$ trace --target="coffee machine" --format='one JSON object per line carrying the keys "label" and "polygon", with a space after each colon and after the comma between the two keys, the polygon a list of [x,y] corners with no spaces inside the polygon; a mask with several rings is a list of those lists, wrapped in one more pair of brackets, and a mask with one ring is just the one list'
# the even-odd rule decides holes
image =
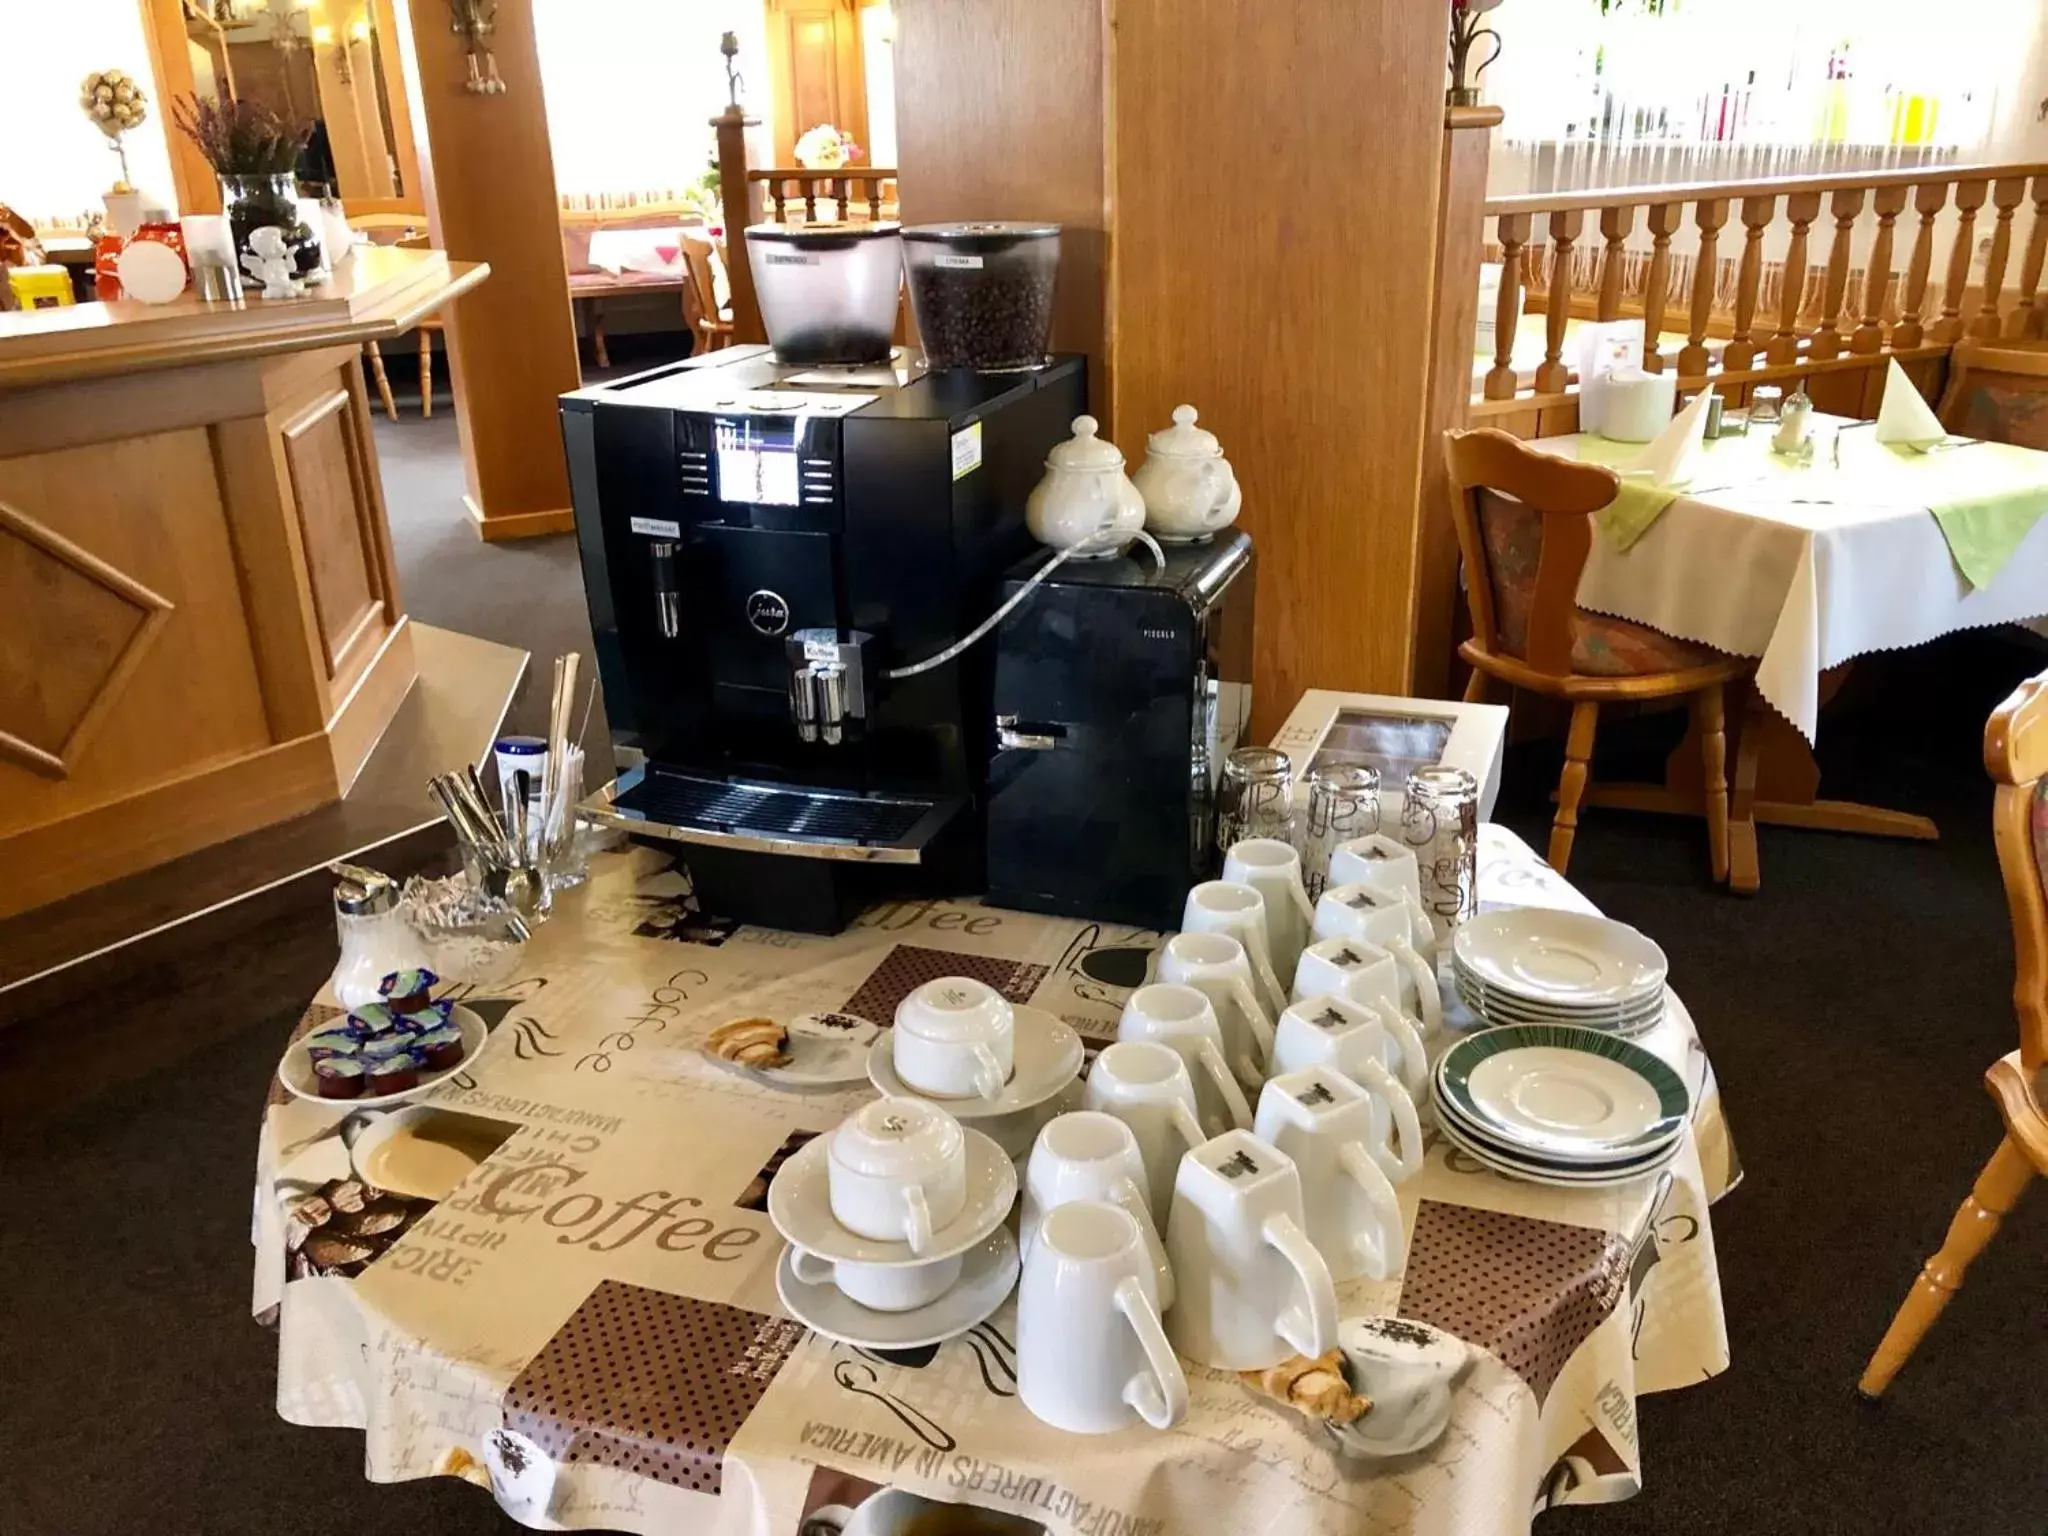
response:
{"label": "coffee machine", "polygon": [[[1255,556],[1248,536],[1228,531],[1203,544],[1167,546],[1161,567],[1143,553],[1063,564],[1003,624],[998,634],[994,702],[998,750],[991,769],[988,822],[988,901],[999,906],[1112,921],[1161,930],[1176,928],[1188,887],[1215,874],[1214,791],[1224,760],[1249,730]],[[1014,591],[1045,565],[1043,552],[1014,568],[1005,586]]]}
{"label": "coffee machine", "polygon": [[592,813],[639,836],[680,843],[703,908],[744,922],[831,933],[882,894],[981,890],[984,800],[991,742],[993,643],[959,647],[994,611],[1001,574],[1032,548],[1023,509],[1048,452],[1086,405],[1085,359],[1057,356],[1040,369],[1014,373],[932,372],[900,350],[886,364],[849,370],[788,367],[764,347],[736,346],[562,397],[561,410],[587,601],[621,773]]}

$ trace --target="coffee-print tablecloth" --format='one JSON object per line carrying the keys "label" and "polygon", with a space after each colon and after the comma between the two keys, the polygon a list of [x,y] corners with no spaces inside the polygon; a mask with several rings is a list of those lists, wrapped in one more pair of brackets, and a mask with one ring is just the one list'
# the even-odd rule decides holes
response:
{"label": "coffee-print tablecloth", "polygon": [[[764,1212],[766,1179],[792,1149],[864,1100],[867,1090],[800,1096],[767,1090],[697,1051],[708,1030],[737,1015],[838,1011],[886,1021],[900,995],[929,975],[967,971],[1067,1018],[1093,1045],[1105,1042],[1158,934],[945,902],[886,904],[830,939],[739,927],[688,910],[685,884],[659,852],[607,853],[528,946],[512,979],[466,999],[493,1027],[485,1054],[430,1095],[452,1156],[483,1157],[438,1203],[378,1186],[382,1114],[272,1096],[262,1127],[254,1218],[256,1312],[279,1329],[278,1411],[293,1423],[361,1428],[372,1481],[465,1474],[532,1528],[778,1535],[834,1531],[882,1486],[1020,1515],[1058,1536],[1136,1536],[1193,1531],[1520,1532],[1548,1505],[1627,1498],[1644,1478],[1635,1424],[1639,1396],[1703,1382],[1729,1364],[1708,1207],[1738,1176],[1712,1072],[1682,1003],[1648,1041],[1695,1085],[1695,1126],[1671,1168],[1612,1191],[1555,1190],[1494,1177],[1439,1142],[1400,1195],[1414,1238],[1401,1282],[1339,1287],[1346,1314],[1400,1312],[1449,1328],[1478,1347],[1444,1438],[1429,1452],[1382,1463],[1338,1460],[1319,1430],[1225,1374],[1190,1365],[1191,1411],[1176,1429],[1075,1438],[1040,1424],[1017,1401],[1014,1302],[961,1339],[887,1358],[813,1336],[781,1312],[772,1277],[782,1245]],[[1587,905],[1510,833],[1484,830],[1481,899],[1495,904]],[[880,1501],[859,1530],[896,1530]],[[324,996],[307,1011],[309,1025],[332,1015]]]}

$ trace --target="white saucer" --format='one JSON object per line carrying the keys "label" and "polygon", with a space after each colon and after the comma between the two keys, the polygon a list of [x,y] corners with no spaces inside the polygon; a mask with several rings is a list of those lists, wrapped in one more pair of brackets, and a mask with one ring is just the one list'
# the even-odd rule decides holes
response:
{"label": "white saucer", "polygon": [[915,1254],[907,1242],[863,1238],[842,1226],[832,1214],[829,1191],[828,1135],[815,1136],[783,1164],[768,1187],[768,1214],[783,1239],[829,1260],[884,1265],[923,1264],[962,1253],[985,1239],[1007,1217],[1016,1197],[1019,1182],[1013,1162],[992,1139],[967,1128],[966,1204],[954,1221],[936,1231],[929,1249]]}
{"label": "white saucer", "polygon": [[454,1074],[472,1068],[489,1040],[488,1029],[480,1015],[457,1003],[452,1009],[450,1022],[462,1032],[463,1057],[452,1067],[421,1073],[416,1084],[408,1089],[380,1095],[365,1094],[350,1098],[330,1098],[318,1094],[305,1041],[318,1030],[288,1046],[275,1073],[282,1086],[295,1096],[333,1109],[348,1110],[396,1105],[412,1101]]}
{"label": "white saucer", "polygon": [[1661,994],[1669,964],[1661,948],[1636,929],[1611,919],[1552,909],[1520,908],[1483,913],[1459,929],[1454,940],[1454,962],[1488,987],[1524,999],[1576,1007],[1624,1006],[1648,993]]}
{"label": "white saucer", "polygon": [[703,1053],[712,1063],[763,1085],[780,1089],[809,1090],[848,1087],[867,1081],[867,1054],[883,1028],[874,1022],[844,1013],[810,1013],[796,1016],[786,1025],[791,1061],[780,1067],[760,1068],[721,1058],[707,1050]]}
{"label": "white saucer", "polygon": [[961,1278],[932,1303],[901,1313],[881,1313],[854,1303],[829,1282],[807,1283],[796,1276],[791,1252],[786,1249],[776,1268],[777,1292],[787,1312],[818,1334],[861,1348],[882,1351],[910,1349],[938,1344],[964,1333],[994,1314],[1007,1300],[1018,1279],[1020,1263],[1016,1242],[1005,1227],[999,1226],[965,1256]]}
{"label": "white saucer", "polygon": [[1576,1173],[1552,1166],[1520,1162],[1500,1153],[1484,1150],[1447,1116],[1439,1116],[1438,1130],[1449,1144],[1491,1172],[1508,1178],[1559,1189],[1584,1189],[1614,1187],[1659,1170],[1674,1160],[1680,1143],[1675,1142],[1663,1151],[1627,1167],[1603,1172]]}
{"label": "white saucer", "polygon": [[921,1099],[940,1106],[963,1122],[1009,1114],[1035,1107],[1073,1081],[1082,1069],[1084,1050],[1080,1036],[1062,1020],[1047,1011],[1027,1005],[1016,1005],[1012,1077],[995,1099],[941,1097],[922,1092],[901,1082],[893,1066],[893,1032],[885,1029],[868,1054],[868,1078],[884,1096]]}

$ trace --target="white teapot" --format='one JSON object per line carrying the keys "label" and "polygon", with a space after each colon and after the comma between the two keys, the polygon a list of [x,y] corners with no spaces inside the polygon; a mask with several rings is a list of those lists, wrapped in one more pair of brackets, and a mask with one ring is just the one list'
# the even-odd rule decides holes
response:
{"label": "white teapot", "polygon": [[1145,501],[1124,471],[1124,457],[1114,445],[1097,437],[1098,421],[1084,414],[1072,421],[1073,437],[1053,447],[1046,460],[1046,473],[1029,494],[1026,508],[1026,525],[1035,539],[1056,549],[1074,551],[1074,558],[1101,558],[1119,554],[1145,527]]}
{"label": "white teapot", "polygon": [[1133,476],[1145,504],[1147,529],[1164,542],[1186,543],[1206,538],[1234,522],[1241,508],[1241,490],[1214,434],[1196,427],[1197,411],[1185,403],[1173,409],[1174,426],[1149,434],[1146,459]]}
{"label": "white teapot", "polygon": [[1337,1335],[1352,1390],[1373,1400],[1372,1412],[1350,1425],[1329,1427],[1344,1452],[1365,1457],[1392,1457],[1410,1455],[1435,1443],[1448,1425],[1454,1386],[1472,1359],[1470,1347],[1452,1334],[1413,1319],[1392,1317],[1354,1317],[1341,1320]]}

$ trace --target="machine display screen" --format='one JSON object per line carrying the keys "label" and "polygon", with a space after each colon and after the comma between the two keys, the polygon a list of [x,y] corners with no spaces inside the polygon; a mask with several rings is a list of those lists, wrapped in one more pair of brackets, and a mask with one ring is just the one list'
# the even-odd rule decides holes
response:
{"label": "machine display screen", "polygon": [[717,425],[716,448],[718,493],[723,502],[794,507],[800,502],[799,454],[793,424],[720,420]]}

